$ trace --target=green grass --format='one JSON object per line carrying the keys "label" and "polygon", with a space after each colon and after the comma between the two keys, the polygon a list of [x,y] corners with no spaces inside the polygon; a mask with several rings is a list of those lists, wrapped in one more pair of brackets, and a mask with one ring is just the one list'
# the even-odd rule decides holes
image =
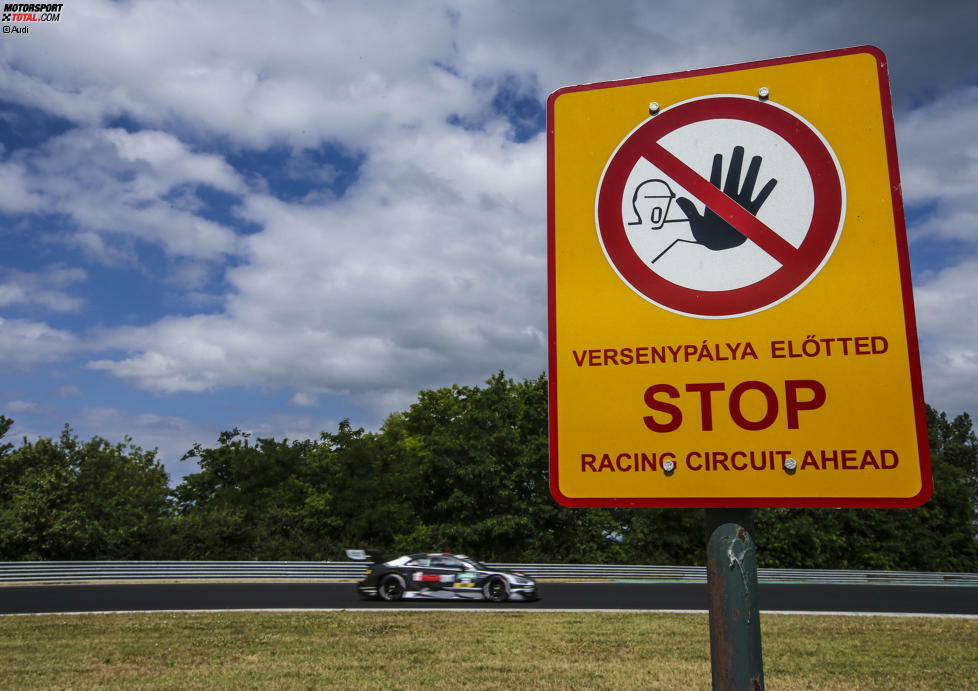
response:
{"label": "green grass", "polygon": [[[314,613],[250,613],[50,615],[0,618],[0,688],[162,688],[211,687],[467,689],[480,688],[553,689],[710,688],[711,678],[706,614],[349,611]],[[857,689],[978,688],[978,619],[958,619],[764,615],[762,622],[766,683],[770,689]]]}

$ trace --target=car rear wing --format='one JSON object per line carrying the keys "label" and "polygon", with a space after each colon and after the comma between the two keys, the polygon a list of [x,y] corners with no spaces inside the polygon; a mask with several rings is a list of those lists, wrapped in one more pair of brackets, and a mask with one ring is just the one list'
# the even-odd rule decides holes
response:
{"label": "car rear wing", "polygon": [[348,559],[362,561],[369,560],[375,563],[382,562],[382,552],[375,550],[351,549],[346,549],[345,553]]}

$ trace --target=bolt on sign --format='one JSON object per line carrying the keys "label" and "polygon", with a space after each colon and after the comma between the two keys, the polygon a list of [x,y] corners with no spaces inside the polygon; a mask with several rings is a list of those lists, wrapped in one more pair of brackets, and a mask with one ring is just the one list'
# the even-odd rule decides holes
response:
{"label": "bolt on sign", "polygon": [[548,245],[551,487],[556,500],[568,506],[917,506],[929,498],[932,486],[907,248],[885,55],[873,46],[854,48],[682,73],[562,88],[548,99]]}

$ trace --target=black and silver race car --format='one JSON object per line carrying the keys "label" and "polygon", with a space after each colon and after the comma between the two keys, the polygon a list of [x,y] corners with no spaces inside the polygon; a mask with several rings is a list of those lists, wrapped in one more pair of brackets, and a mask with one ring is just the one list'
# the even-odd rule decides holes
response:
{"label": "black and silver race car", "polygon": [[403,598],[487,600],[494,602],[537,600],[539,596],[535,580],[522,573],[492,569],[466,556],[443,553],[411,554],[382,562],[379,553],[365,550],[346,550],[348,558],[361,560],[370,559],[373,563],[366,569],[366,577],[356,585],[358,592],[363,598],[395,601]]}

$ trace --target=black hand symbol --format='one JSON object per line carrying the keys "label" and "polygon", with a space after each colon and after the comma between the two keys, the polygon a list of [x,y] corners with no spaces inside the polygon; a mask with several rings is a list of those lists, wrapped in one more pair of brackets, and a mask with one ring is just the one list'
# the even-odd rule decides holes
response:
{"label": "black hand symbol", "polygon": [[[691,231],[697,243],[711,250],[722,250],[740,246],[747,238],[715,212],[707,207],[704,214],[700,215],[692,201],[685,197],[675,200],[689,220]],[[750,213],[755,216],[777,184],[777,179],[770,179],[760,191],[756,198],[752,199],[762,159],[759,155],[752,158],[742,186],[738,191],[745,148],[737,145],[733,150],[725,183],[722,191]],[[718,153],[714,156],[710,181],[716,188],[720,189],[722,174],[722,155]]]}

